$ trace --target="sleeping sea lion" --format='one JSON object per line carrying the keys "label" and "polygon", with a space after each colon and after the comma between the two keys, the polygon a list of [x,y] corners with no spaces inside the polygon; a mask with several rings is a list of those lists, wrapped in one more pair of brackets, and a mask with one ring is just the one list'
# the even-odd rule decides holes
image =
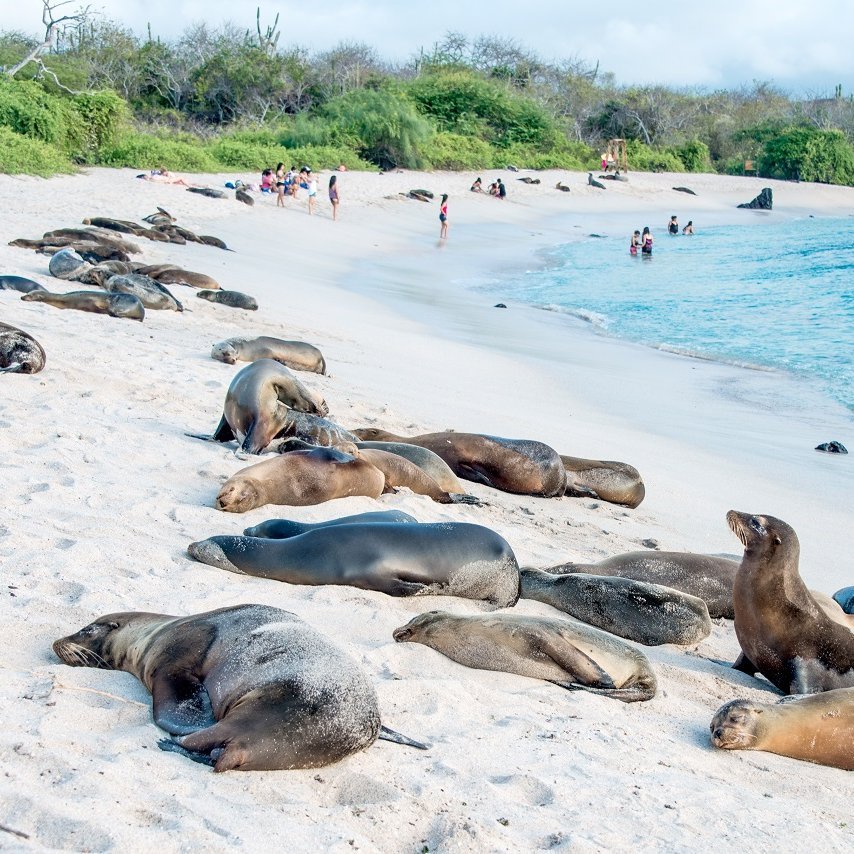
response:
{"label": "sleeping sea lion", "polygon": [[567,474],[565,494],[571,496],[583,496],[596,498],[608,502],[635,508],[642,502],[645,496],[645,488],[639,472],[633,467],[623,462],[592,460],[561,455],[561,459]]}
{"label": "sleeping sea lion", "polygon": [[741,699],[730,702],[717,711],[710,725],[712,743],[717,748],[760,750],[854,772],[854,688],[841,688],[797,699],[784,699],[775,704],[761,703]]}
{"label": "sleeping sea lion", "polygon": [[184,312],[183,306],[164,285],[147,276],[136,273],[132,273],[124,275],[114,275],[108,278],[104,285],[105,289],[112,293],[118,293],[133,294],[147,309],[158,310],[168,310]]}
{"label": "sleeping sea lion", "polygon": [[254,298],[241,292],[219,289],[217,290],[201,290],[197,291],[196,296],[207,301],[221,304],[230,307],[253,311],[258,309],[258,303]]}
{"label": "sleeping sea lion", "polygon": [[227,392],[221,419],[212,437],[206,437],[218,442],[227,442],[237,438],[241,451],[257,455],[281,434],[289,420],[290,409],[325,416],[329,409],[321,396],[307,388],[283,365],[273,360],[264,359],[252,363],[241,369],[234,377]]}
{"label": "sleeping sea lion", "polygon": [[0,276],[0,290],[13,290],[22,293],[28,293],[38,290],[47,290],[40,284],[27,278],[18,276],[11,275],[9,276]]}
{"label": "sleeping sea lion", "polygon": [[686,645],[698,643],[711,633],[711,622],[706,604],[703,600],[667,587],[616,577],[576,574],[556,575],[525,568],[521,573],[521,598],[543,602],[585,623],[616,635],[645,645],[676,644]]}
{"label": "sleeping sea lion", "polygon": [[233,572],[295,584],[316,585],[347,585],[397,596],[428,595],[449,595],[489,602],[498,607],[512,606],[519,598],[519,570],[513,551],[502,537],[488,528],[465,523],[409,524],[364,522],[315,528],[305,533],[284,539],[220,536],[190,544],[187,552],[198,561]]}
{"label": "sleeping sea lion", "polygon": [[334,498],[358,495],[379,498],[385,486],[385,476],[370,463],[331,448],[317,448],[309,451],[297,451],[275,457],[240,470],[222,486],[216,500],[217,509],[229,512],[244,512],[268,504],[303,506],[322,503]]}
{"label": "sleeping sea lion", "polygon": [[432,433],[411,437],[401,437],[372,427],[352,431],[361,441],[383,441],[407,443],[427,448],[441,457],[458,477],[511,493],[537,495],[547,497],[563,495],[565,490],[566,472],[560,457],[553,449],[543,443],[531,440],[508,439],[480,434],[449,432]]}
{"label": "sleeping sea lion", "polygon": [[786,694],[807,694],[854,686],[854,633],[830,618],[805,586],[799,574],[799,542],[795,531],[785,522],[770,516],[758,516],[732,510],[726,515],[729,526],[745,547],[744,556],[736,576],[733,594],[736,632],[743,654],[735,666],[746,672],[758,671]]}
{"label": "sleeping sea lion", "polygon": [[341,517],[318,523],[305,523],[284,519],[273,519],[245,529],[243,533],[245,537],[253,537],[275,539],[284,539],[322,528],[331,527],[347,524],[382,523],[395,523],[402,524],[418,522],[414,517],[402,511],[396,510],[373,511]]}
{"label": "sleeping sea lion", "polygon": [[0,373],[12,373],[35,374],[43,369],[46,361],[46,354],[41,345],[29,334],[13,326],[0,322]]}
{"label": "sleeping sea lion", "polygon": [[308,768],[328,765],[371,745],[378,737],[420,748],[426,747],[381,726],[376,694],[364,671],[351,658],[292,613],[265,605],[245,604],[185,617],[135,612],[109,614],[53,644],[54,653],[67,665],[123,670],[136,676],[152,694],[154,722],[173,737],[159,742],[161,748],[212,766],[216,772]]}
{"label": "sleeping sea lion", "polygon": [[656,678],[644,654],[611,635],[573,620],[502,613],[468,616],[432,611],[418,616],[392,633],[397,642],[411,641],[429,646],[462,665],[478,669],[502,671],[548,681],[569,689],[581,689],[628,703],[652,699],[656,691]]}
{"label": "sleeping sea lion", "polygon": [[297,341],[289,341],[267,336],[254,338],[231,338],[213,345],[211,353],[211,358],[230,364],[240,361],[253,362],[260,359],[273,359],[293,369],[326,374],[326,362],[320,350],[308,343]]}
{"label": "sleeping sea lion", "polygon": [[282,427],[275,440],[268,445],[267,450],[278,453],[287,453],[294,450],[309,450],[315,447],[332,447],[353,455],[357,445],[355,436],[328,419],[290,409],[287,413]]}
{"label": "sleeping sea lion", "polygon": [[398,455],[408,460],[417,466],[445,491],[452,494],[464,493],[464,488],[459,480],[444,460],[432,451],[417,445],[395,442],[368,441],[362,442],[356,441],[356,447],[360,449],[375,449]]}
{"label": "sleeping sea lion", "polygon": [[118,318],[125,318],[144,321],[145,309],[141,302],[133,295],[121,293],[115,294],[91,291],[75,291],[63,294],[41,291],[33,291],[20,297],[24,301],[41,302],[61,309],[74,309],[87,312],[105,314]]}

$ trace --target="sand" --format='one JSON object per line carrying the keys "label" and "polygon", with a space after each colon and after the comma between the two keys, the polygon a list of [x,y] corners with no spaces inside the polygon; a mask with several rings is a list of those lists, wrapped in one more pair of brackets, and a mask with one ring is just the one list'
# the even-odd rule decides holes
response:
{"label": "sand", "polygon": [[[297,587],[233,575],[189,560],[187,543],[282,516],[311,522],[374,509],[399,508],[424,521],[458,520],[487,524],[509,540],[523,566],[598,559],[657,540],[661,548],[741,555],[723,517],[730,508],[777,515],[796,527],[802,543],[802,573],[811,586],[829,593],[851,582],[852,459],[815,454],[814,445],[833,438],[854,446],[851,413],[781,373],[761,373],[656,351],[596,335],[582,320],[514,305],[497,311],[495,294],[469,286],[495,281],[502,270],[535,268],[541,249],[591,232],[627,234],[646,223],[662,228],[673,211],[702,227],[737,221],[757,230],[786,216],[854,214],[854,189],[712,176],[638,175],[603,192],[587,187],[584,174],[542,173],[540,186],[525,186],[504,172],[510,195],[505,203],[467,192],[475,174],[342,174],[340,221],[332,223],[324,192],[312,218],[303,198],[279,211],[269,197],[252,207],[135,180],[130,170],[95,170],[49,180],[0,176],[0,273],[29,276],[60,292],[78,288],[48,277],[46,257],[5,244],[96,215],[137,220],[162,205],[190,229],[223,237],[234,250],[142,242],[145,261],[180,263],[258,298],[259,312],[242,312],[197,300],[190,288],[171,287],[191,312],[148,312],[144,324],[21,302],[15,292],[0,291],[0,319],[30,331],[48,352],[41,374],[1,376],[0,429],[4,461],[0,549],[4,570],[0,617],[0,826],[0,847],[25,850],[216,850],[234,846],[341,851],[663,850],[850,850],[854,841],[849,774],[763,753],[715,751],[707,728],[716,708],[737,696],[771,701],[777,694],[768,684],[727,669],[739,651],[731,623],[716,620],[711,637],[693,648],[647,648],[660,688],[653,701],[628,705],[508,674],[469,670],[418,644],[394,644],[391,631],[425,609],[478,613],[479,603],[444,597],[398,599],[345,587]],[[385,742],[321,771],[213,774],[207,768],[159,751],[147,691],[129,674],[66,667],[53,657],[51,642],[107,612],[125,610],[187,614],[248,601],[286,607],[334,640],[363,666],[377,688],[384,724],[433,746],[425,753]],[[635,511],[587,499],[518,497],[470,485],[489,507],[442,506],[410,493],[336,501],[310,508],[261,508],[241,516],[217,512],[212,503],[221,483],[244,465],[229,449],[184,436],[214,429],[234,367],[210,359],[211,344],[234,335],[268,335],[308,341],[323,350],[331,375],[299,374],[305,384],[325,395],[334,420],[346,427],[376,426],[404,434],[451,428],[542,440],[571,455],[629,461],[644,474],[648,499]],[[450,194],[450,239],[438,244],[438,208],[399,196],[415,186]],[[776,210],[769,214],[734,209],[772,185]],[[521,602],[520,613],[555,614],[546,604]],[[187,176],[217,187],[232,176]],[[691,185],[697,197],[672,192],[676,185]],[[569,195],[552,189],[559,178],[572,186]]]}

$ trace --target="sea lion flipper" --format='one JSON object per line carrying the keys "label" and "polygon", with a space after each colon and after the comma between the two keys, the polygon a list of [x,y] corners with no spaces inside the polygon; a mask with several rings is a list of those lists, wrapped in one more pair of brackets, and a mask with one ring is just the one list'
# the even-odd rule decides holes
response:
{"label": "sea lion flipper", "polygon": [[742,651],[736,660],[732,665],[732,669],[737,670],[751,676],[755,676],[759,671]]}
{"label": "sea lion flipper", "polygon": [[211,438],[215,441],[220,442],[228,442],[236,439],[236,437],[224,414],[223,414],[219,423]]}
{"label": "sea lion flipper", "polygon": [[474,495],[463,493],[449,493],[450,503],[455,504],[463,504],[477,506],[490,506]]}
{"label": "sea lion flipper", "polygon": [[385,726],[381,726],[378,739],[416,748],[420,750],[428,750],[430,746],[426,744],[416,741],[402,734],[390,729]]}
{"label": "sea lion flipper", "polygon": [[582,680],[589,685],[576,685],[572,682],[573,687],[586,687],[593,686],[605,689],[613,689],[615,686],[611,677],[590,657],[580,650],[569,641],[558,644],[553,639],[546,637],[537,637],[537,650],[552,659],[558,666]]}
{"label": "sea lion flipper", "polygon": [[176,742],[171,739],[160,739],[157,743],[158,747],[164,751],[177,753],[195,762],[212,767],[216,765],[216,758],[208,754],[188,750]]}
{"label": "sea lion flipper", "polygon": [[153,715],[155,723],[161,728],[173,735],[186,735],[211,726],[216,722],[213,713],[209,696],[203,685],[194,677],[188,674],[172,674],[168,673],[156,676],[152,687]]}

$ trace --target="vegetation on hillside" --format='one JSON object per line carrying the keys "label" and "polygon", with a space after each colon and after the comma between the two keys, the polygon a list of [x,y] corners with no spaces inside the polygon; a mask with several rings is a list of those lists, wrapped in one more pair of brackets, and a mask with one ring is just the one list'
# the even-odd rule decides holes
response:
{"label": "vegetation on hillside", "polygon": [[740,175],[750,160],[762,176],[854,185],[854,100],[839,88],[829,97],[794,98],[765,82],[733,91],[679,90],[661,86],[621,86],[610,75],[577,59],[549,64],[512,41],[495,38],[468,39],[455,33],[401,65],[388,64],[368,45],[345,43],[314,55],[295,45],[281,46],[277,23],[263,28],[258,14],[253,29],[197,24],[173,41],[134,34],[120,24],[86,13],[52,29],[45,0],[45,41],[14,32],[0,32],[0,119],[0,171],[48,174],[86,164],[199,171],[258,170],[278,162],[311,164],[316,167],[477,169],[494,167],[594,169],[608,138],[627,139],[630,169],[654,171],[718,171]]}

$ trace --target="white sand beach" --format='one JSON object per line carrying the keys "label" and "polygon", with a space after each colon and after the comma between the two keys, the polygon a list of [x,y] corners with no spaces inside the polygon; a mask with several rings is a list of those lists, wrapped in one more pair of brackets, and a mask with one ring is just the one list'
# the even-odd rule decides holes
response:
{"label": "white sand beach", "polygon": [[[655,699],[630,705],[514,675],[467,669],[420,644],[395,644],[391,631],[425,610],[473,614],[487,609],[477,602],[446,597],[395,598],[347,587],[300,587],[236,575],[194,562],[185,554],[188,543],[278,517],[317,521],[374,509],[402,508],[422,521],[469,521],[489,526],[508,539],[522,566],[542,567],[637,550],[651,537],[664,549],[742,555],[723,517],[730,508],[777,516],[794,526],[801,541],[801,572],[810,587],[829,593],[853,583],[854,458],[815,454],[814,445],[833,438],[854,447],[852,413],[782,373],[754,371],[666,353],[598,335],[580,319],[498,301],[461,283],[542,264],[538,251],[591,232],[626,233],[646,223],[661,227],[675,209],[699,225],[738,223],[757,230],[788,216],[854,216],[854,189],[710,175],[633,174],[604,193],[587,186],[586,175],[547,171],[535,187],[509,180],[506,202],[467,192],[475,173],[340,174],[341,216],[333,223],[324,194],[311,218],[304,197],[281,208],[257,194],[254,208],[136,179],[132,170],[96,170],[48,180],[0,175],[0,273],[27,276],[61,293],[81,287],[49,277],[46,256],[6,244],[97,215],[138,221],[161,205],[189,229],[223,238],[233,250],[140,241],[146,263],[174,262],[257,298],[260,310],[247,313],[196,299],[191,288],[169,286],[188,311],[148,311],[143,324],[21,301],[15,291],[0,291],[0,319],[34,334],[48,354],[41,374],[0,376],[3,508],[0,518],[0,758],[0,849],[179,851],[252,847],[260,850],[421,852],[565,850],[770,851],[851,851],[854,841],[850,773],[759,752],[714,750],[708,724],[719,706],[738,697],[773,702],[779,695],[769,684],[728,669],[739,650],[731,622],[717,619],[710,637],[695,647],[644,647],[659,680]],[[376,685],[384,724],[432,746],[426,753],[383,742],[322,770],[220,774],[158,749],[149,693],[129,674],[68,667],[56,660],[50,644],[105,613],[132,610],[184,615],[249,601],[288,608],[336,642],[361,664]],[[219,512],[212,505],[221,483],[245,465],[230,448],[187,438],[217,426],[227,386],[238,369],[210,359],[211,344],[234,335],[268,335],[311,342],[324,352],[330,375],[298,375],[329,402],[331,419],[348,428],[375,426],[405,435],[448,428],[544,441],[566,455],[626,461],[641,470],[648,497],[634,511],[591,499],[517,497],[470,484],[489,507],[440,505],[413,493],[342,499],[309,508],[263,507],[242,515]],[[420,187],[450,194],[450,239],[439,244],[438,208],[399,195]],[[736,210],[766,186],[774,188],[774,212]],[[558,615],[545,604],[520,600],[521,613]],[[232,175],[186,177],[218,188]],[[697,197],[673,192],[677,185],[691,186]]]}

